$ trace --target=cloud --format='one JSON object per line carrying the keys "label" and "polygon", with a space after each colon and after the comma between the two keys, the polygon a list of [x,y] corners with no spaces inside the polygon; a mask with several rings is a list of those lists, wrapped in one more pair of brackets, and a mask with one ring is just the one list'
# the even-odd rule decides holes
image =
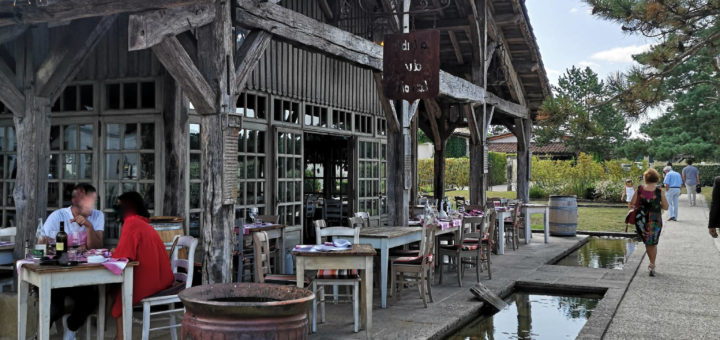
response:
{"label": "cloud", "polygon": [[557,81],[560,76],[561,74],[562,76],[562,71],[546,67],[546,73],[549,80],[551,84],[556,85],[557,85]]}
{"label": "cloud", "polygon": [[639,54],[647,51],[651,46],[649,43],[644,45],[634,45],[623,47],[617,47],[610,49],[598,52],[593,54],[590,58],[594,60],[610,62],[621,63],[633,63],[632,55]]}
{"label": "cloud", "polygon": [[582,67],[583,68],[588,67],[592,68],[601,66],[599,64],[591,61],[581,60],[583,61],[578,62],[578,66]]}
{"label": "cloud", "polygon": [[579,9],[575,7],[574,7],[570,9],[569,12],[569,13],[574,14],[579,12]]}

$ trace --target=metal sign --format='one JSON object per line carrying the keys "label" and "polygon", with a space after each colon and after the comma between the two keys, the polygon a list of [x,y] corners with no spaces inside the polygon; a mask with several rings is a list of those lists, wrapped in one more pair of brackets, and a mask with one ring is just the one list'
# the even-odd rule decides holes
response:
{"label": "metal sign", "polygon": [[438,30],[423,30],[406,33],[385,35],[384,46],[383,75],[383,87],[385,96],[390,99],[400,99],[411,101],[418,99],[427,99],[437,97],[439,93],[439,44],[440,34]]}

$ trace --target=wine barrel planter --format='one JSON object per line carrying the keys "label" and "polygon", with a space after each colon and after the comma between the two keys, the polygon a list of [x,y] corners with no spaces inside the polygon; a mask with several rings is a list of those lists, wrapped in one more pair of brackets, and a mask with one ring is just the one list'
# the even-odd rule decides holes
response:
{"label": "wine barrel planter", "polygon": [[550,234],[554,236],[576,236],[578,218],[577,201],[576,196],[569,196],[551,195],[549,201],[549,220]]}
{"label": "wine barrel planter", "polygon": [[309,333],[307,312],[315,295],[309,290],[291,286],[256,283],[233,283],[229,284],[203,285],[184,290],[178,295],[186,308],[182,324],[182,340],[199,340],[208,339],[219,340],[242,339],[307,339]]}
{"label": "wine barrel planter", "polygon": [[174,237],[177,235],[183,236],[184,234],[183,219],[179,217],[175,217],[171,222],[167,217],[151,217],[149,223],[158,233],[166,248],[169,252],[173,243]]}

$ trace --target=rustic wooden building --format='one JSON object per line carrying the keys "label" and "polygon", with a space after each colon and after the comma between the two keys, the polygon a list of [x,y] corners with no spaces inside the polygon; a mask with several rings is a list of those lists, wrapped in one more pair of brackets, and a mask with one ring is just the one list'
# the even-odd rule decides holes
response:
{"label": "rustic wooden building", "polygon": [[[91,182],[100,190],[99,208],[106,214],[105,236],[110,243],[120,236],[111,207],[120,193],[134,189],[145,196],[154,214],[185,216],[189,233],[202,237],[206,282],[230,281],[233,228],[252,206],[267,214],[276,214],[289,228],[289,246],[302,238],[308,195],[345,202],[344,214],[365,210],[397,226],[407,220],[407,207],[414,197],[412,149],[402,134],[420,128],[433,138],[437,154],[442,154],[445,142],[456,127],[469,127],[471,134],[472,201],[483,202],[485,187],[483,170],[487,125],[502,124],[518,135],[519,177],[525,179],[517,194],[526,200],[529,171],[528,142],[537,108],[550,89],[522,0],[443,0],[418,2],[401,11],[403,0],[312,1],[202,0],[121,1],[71,0],[22,1],[0,0],[0,206],[3,226],[18,225],[20,240],[30,239],[38,220],[57,208],[69,205],[69,188],[76,182]],[[441,31],[440,97],[404,107],[382,97],[382,34],[402,31],[404,25],[414,29],[434,28]],[[441,170],[443,157],[435,157]]]}

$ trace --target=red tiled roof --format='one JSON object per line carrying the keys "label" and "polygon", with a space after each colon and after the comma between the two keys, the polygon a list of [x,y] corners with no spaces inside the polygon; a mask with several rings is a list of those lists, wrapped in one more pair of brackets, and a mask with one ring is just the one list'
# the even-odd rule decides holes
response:
{"label": "red tiled roof", "polygon": [[514,136],[514,134],[512,133],[507,133],[503,134],[494,136],[490,136],[486,139],[489,141],[491,141],[505,138]]}
{"label": "red tiled roof", "polygon": [[[540,146],[536,146],[536,143],[531,143],[531,153],[538,154],[563,154],[570,153],[566,149],[563,143],[550,143],[546,145]],[[507,153],[517,153],[517,143],[489,143],[488,145],[489,151]]]}

